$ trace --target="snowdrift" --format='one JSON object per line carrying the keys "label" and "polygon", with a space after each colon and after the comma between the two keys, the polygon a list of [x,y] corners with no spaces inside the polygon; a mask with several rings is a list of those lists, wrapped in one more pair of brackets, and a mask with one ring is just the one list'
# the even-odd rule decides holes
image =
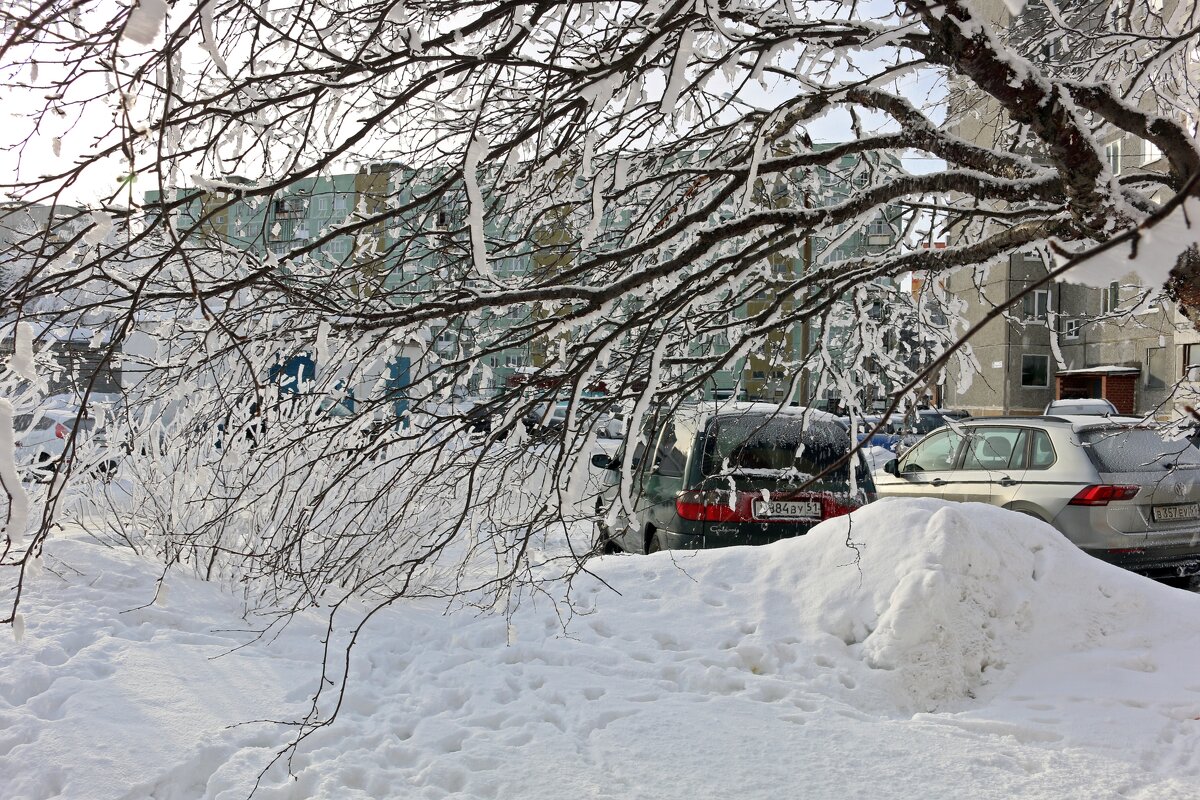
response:
{"label": "snowdrift", "polygon": [[[1178,613],[1179,604],[1191,604],[1195,614],[1197,599],[1110,566],[1084,554],[1046,523],[990,506],[921,499],[886,499],[816,527],[809,535],[764,548],[747,548],[690,555],[666,555],[642,561],[631,576],[625,566],[608,563],[596,572],[621,592],[638,598],[641,585],[657,583],[655,594],[691,610],[686,623],[666,617],[664,627],[696,649],[722,649],[721,637],[712,635],[731,616],[754,626],[762,639],[776,643],[793,639],[833,660],[847,677],[872,689],[869,705],[876,710],[933,711],[960,707],[1054,652],[1071,652],[1102,644],[1106,635],[1140,630],[1144,618]],[[645,619],[637,604],[604,598],[601,613]],[[778,658],[766,660],[757,670],[783,670]]]}
{"label": "snowdrift", "polygon": [[[924,798],[1200,797],[1199,598],[1094,561],[1040,522],[987,506],[887,499],[772,547],[593,559],[572,586],[527,597],[501,615],[416,603],[390,608],[373,617],[351,659],[350,680],[338,718],[261,777],[258,798],[550,798],[843,797]],[[170,571],[154,604],[158,566],[78,537],[53,540],[48,567],[29,587],[25,639],[0,643],[0,798],[242,798],[291,732],[283,726],[249,720],[299,718],[316,683],[323,620],[307,612],[265,641],[235,650],[250,638],[237,599],[221,588]]]}

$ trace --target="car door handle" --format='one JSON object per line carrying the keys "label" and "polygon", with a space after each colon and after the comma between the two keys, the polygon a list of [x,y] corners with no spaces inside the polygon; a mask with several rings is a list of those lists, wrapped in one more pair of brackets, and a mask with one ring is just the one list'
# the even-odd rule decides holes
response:
{"label": "car door handle", "polygon": [[1006,476],[998,481],[999,485],[1005,487],[1014,486],[1018,482]]}
{"label": "car door handle", "polygon": [[936,478],[930,482],[932,486],[940,486],[944,485],[948,482],[940,478]]}

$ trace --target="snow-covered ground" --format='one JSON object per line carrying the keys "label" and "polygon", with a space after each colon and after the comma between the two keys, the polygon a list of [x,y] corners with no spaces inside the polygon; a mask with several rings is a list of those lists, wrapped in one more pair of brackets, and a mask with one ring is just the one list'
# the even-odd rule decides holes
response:
{"label": "snow-covered ground", "polygon": [[[1200,597],[1119,571],[1084,555],[1043,524],[987,506],[887,499],[820,526],[806,537],[761,548],[594,559],[572,587],[529,598],[506,617],[417,604],[389,608],[372,618],[352,659],[349,684],[338,718],[261,777],[260,798],[1071,798],[1198,798],[1200,788]],[[161,567],[69,532],[50,541],[45,568],[27,587],[24,638],[0,643],[0,798],[241,798],[288,737],[289,728],[255,720],[299,718],[316,683],[322,621],[314,611],[302,614],[268,640],[250,644],[242,607],[228,590],[168,571],[159,601],[151,604]]]}

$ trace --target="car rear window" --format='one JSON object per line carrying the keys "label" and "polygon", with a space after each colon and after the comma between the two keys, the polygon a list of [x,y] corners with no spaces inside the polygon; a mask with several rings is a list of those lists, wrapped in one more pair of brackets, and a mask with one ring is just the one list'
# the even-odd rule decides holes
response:
{"label": "car rear window", "polygon": [[1200,451],[1187,440],[1165,441],[1157,431],[1147,428],[1109,428],[1081,432],[1080,439],[1099,472],[1160,472],[1175,465],[1200,469]]}
{"label": "car rear window", "polygon": [[[24,431],[46,431],[59,424],[69,429],[74,427],[76,419],[74,415],[61,417],[57,419],[53,416],[45,415],[41,416],[34,427],[30,429],[35,416],[31,414],[23,414],[13,417],[13,428],[19,434]],[[88,432],[95,427],[95,419],[86,418],[82,422],[81,429]]]}
{"label": "car rear window", "polygon": [[1054,415],[1093,415],[1116,414],[1116,409],[1111,404],[1104,402],[1055,403],[1051,404],[1048,413]]}
{"label": "car rear window", "polygon": [[[29,431],[34,420],[34,415],[30,414],[17,415],[13,419],[13,428],[19,434],[24,431]],[[38,421],[37,425],[31,430],[47,430],[55,424],[55,420],[49,417],[43,416]]]}
{"label": "car rear window", "polygon": [[[819,474],[847,452],[849,445],[848,433],[834,422],[810,421],[807,429],[799,416],[755,416],[717,417],[710,421],[706,434],[702,468],[703,475],[714,475],[732,472],[763,472],[800,474],[810,476]],[[849,481],[848,464],[843,464],[827,479]]]}

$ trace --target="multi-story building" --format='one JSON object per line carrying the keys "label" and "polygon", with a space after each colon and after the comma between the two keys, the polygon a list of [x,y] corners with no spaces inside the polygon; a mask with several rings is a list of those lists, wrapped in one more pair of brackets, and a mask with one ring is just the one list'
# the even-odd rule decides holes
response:
{"label": "multi-story building", "polygon": [[[829,362],[844,366],[855,348],[856,334],[861,332],[862,319],[854,311],[852,299],[846,297],[823,325],[798,324],[769,336],[762,353],[748,357],[739,369],[718,377],[717,395],[732,394],[735,390],[746,399],[777,401],[786,400],[831,407],[852,398],[842,396],[846,381],[832,382],[824,379],[820,369],[805,369],[798,383],[791,380],[807,354],[823,348]],[[899,208],[886,207],[863,228],[840,227],[805,241],[799,258],[776,257],[770,266],[777,280],[745,304],[745,314],[752,315],[775,303],[784,287],[789,287],[810,268],[886,253],[898,245],[904,225]],[[875,177],[898,174],[902,167],[897,157],[885,157],[866,163],[856,156],[843,156],[837,162],[814,170],[819,190],[802,197],[772,197],[773,205],[800,203],[816,206],[834,204],[849,198],[853,191]],[[868,356],[852,390],[860,396],[852,399],[868,408],[876,398],[886,396],[893,387],[882,371]],[[899,287],[891,279],[880,279],[867,288],[866,315],[870,324],[882,323],[889,312],[889,298],[896,295]],[[796,298],[783,297],[782,312],[789,315],[796,307]],[[893,335],[884,346],[894,350],[898,341]]]}
{"label": "multi-story building", "polygon": [[[949,277],[946,288],[962,302],[968,324],[975,325],[1000,306],[1014,303],[1009,312],[990,321],[969,342],[978,370],[971,376],[951,370],[943,403],[978,414],[1038,414],[1051,400],[1085,397],[1108,398],[1121,411],[1170,419],[1195,393],[1186,365],[1200,362],[1200,337],[1174,304],[1158,296],[1161,287],[1145,287],[1134,272],[1106,286],[1096,287],[1073,283],[1070,277],[1030,289],[1047,277],[1046,255],[1036,250],[1014,254],[1005,262]],[[961,87],[952,92],[952,119],[957,135],[984,145],[999,146],[1005,120],[997,103]],[[1163,168],[1162,155],[1154,145],[1114,129],[1103,137],[1105,162],[1115,177],[1137,171],[1154,172]],[[1110,19],[1107,5],[1098,3],[1075,4],[1065,11],[1081,32],[1106,24],[1129,25],[1129,19]],[[1071,42],[1041,37],[1027,55],[1052,70],[1069,68]],[[1017,44],[1039,26],[1031,19],[1023,28],[1000,0],[977,3],[976,9],[1006,29],[1016,29],[1011,39]],[[1165,0],[1168,12],[1179,0]]]}
{"label": "multi-story building", "polygon": [[943,403],[978,414],[1037,414],[1052,400],[1086,397],[1108,398],[1121,412],[1169,416],[1173,413],[1173,391],[1180,374],[1176,365],[1187,361],[1182,351],[1195,336],[1172,304],[1158,298],[1133,277],[1101,288],[1057,281],[1029,291],[1029,287],[1045,278],[1048,271],[1040,252],[1016,253],[1005,262],[983,270],[953,274],[947,281],[948,291],[965,302],[967,320],[972,326],[997,307],[1015,302],[1009,312],[984,325],[969,341],[978,371],[965,380],[952,370]]}
{"label": "multi-story building", "polygon": [[[466,199],[445,194],[425,212],[389,219],[387,225],[356,229],[355,235],[328,236],[356,215],[367,218],[386,206],[405,204],[428,190],[428,180],[399,164],[365,166],[360,172],[298,181],[269,203],[237,200],[240,179],[232,178],[202,190],[187,190],[176,212],[179,228],[196,227],[198,236],[228,254],[243,250],[259,258],[268,252],[281,256],[302,250],[312,259],[334,266],[355,265],[344,273],[362,282],[361,290],[403,307],[426,296],[435,280],[452,281],[444,254],[455,245],[450,232],[464,229]],[[757,399],[785,399],[797,364],[823,335],[823,346],[836,346],[837,336],[798,324],[771,336],[764,350],[715,375],[705,391],[709,396],[741,396]],[[817,265],[881,252],[895,245],[902,227],[898,212],[886,211],[865,229],[832,232],[828,238],[811,238],[799,258],[775,257],[770,265],[777,278],[736,312],[741,316],[752,315],[777,299],[777,292],[803,274],[807,259]],[[493,350],[485,356],[481,384],[469,387],[477,392],[522,381],[542,369],[559,346],[545,337],[524,337],[528,342]],[[430,333],[429,347],[440,356],[452,356],[461,346],[470,351],[494,332],[538,322],[547,312],[530,308],[505,308],[485,313],[471,327],[451,321]],[[533,229],[528,251],[511,254],[492,265],[500,277],[562,269],[574,258],[567,250],[571,232],[545,221]],[[774,196],[761,200],[775,204],[801,203],[824,204],[848,196],[856,182],[864,184],[869,173],[899,169],[898,158],[868,165],[849,155],[826,168],[817,168],[815,180],[794,182],[816,188],[808,198]],[[793,400],[811,396],[818,382],[812,375],[806,385],[794,390]],[[152,192],[145,197],[148,209],[162,208],[160,194]],[[785,312],[794,307],[795,299],[784,297]],[[395,245],[402,240],[407,244],[402,254]]]}

